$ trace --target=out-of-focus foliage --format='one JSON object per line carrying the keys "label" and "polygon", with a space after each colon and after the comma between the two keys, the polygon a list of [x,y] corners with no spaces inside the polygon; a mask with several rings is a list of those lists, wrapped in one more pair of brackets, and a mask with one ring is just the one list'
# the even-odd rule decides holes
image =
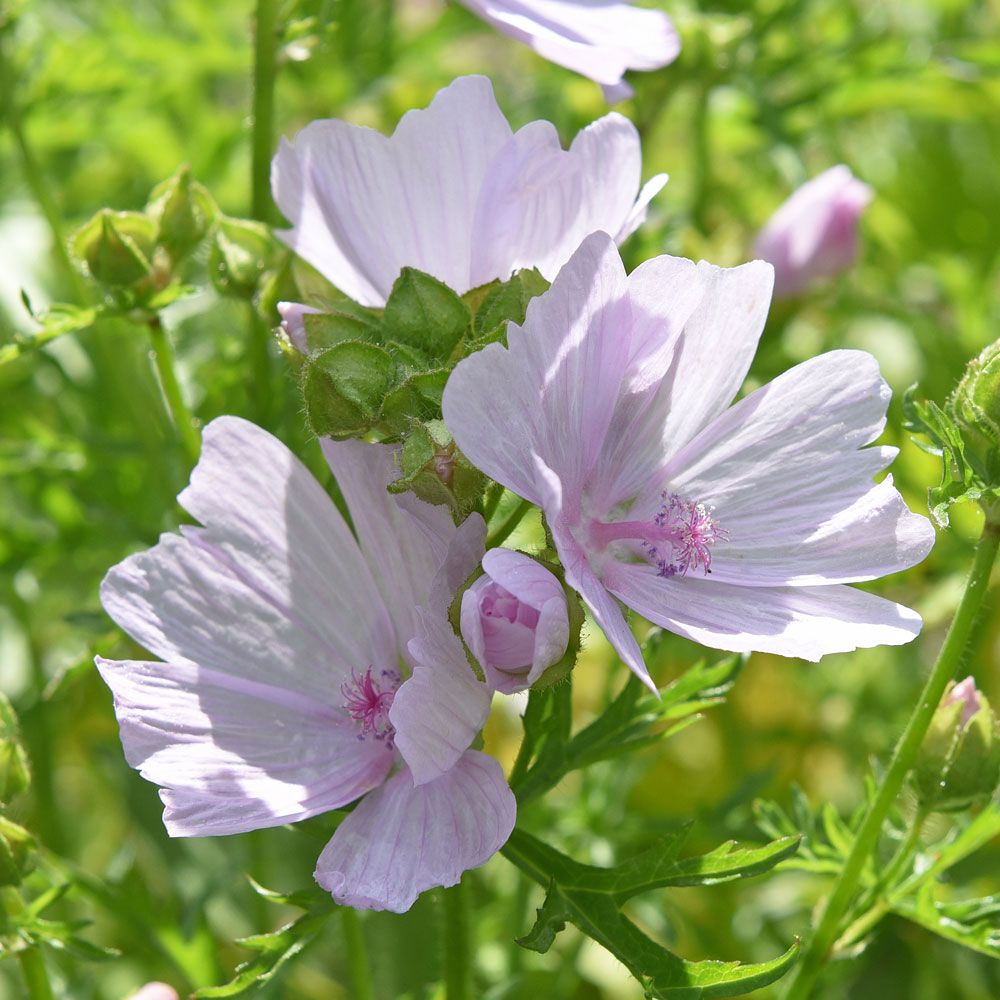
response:
{"label": "out-of-focus foliage", "polygon": [[[90,664],[94,653],[128,652],[98,605],[97,586],[107,567],[179,522],[174,499],[190,467],[161,398],[145,328],[118,317],[95,320],[93,301],[67,255],[70,234],[103,208],[142,212],[153,188],[186,164],[230,218],[250,215],[251,2],[36,0],[0,23],[0,354],[37,328],[21,301],[23,288],[34,312],[75,330],[0,366],[0,683],[20,715],[34,783],[4,814],[38,843],[39,866],[24,878],[25,897],[45,902],[44,919],[64,927],[86,918],[85,940],[122,956],[99,966],[69,949],[47,955],[52,978],[73,997],[117,1000],[145,981],[161,978],[182,990],[227,980],[248,954],[233,941],[287,925],[302,911],[263,899],[243,876],[277,887],[305,886],[335,817],[227,840],[170,841],[163,832],[157,795],[123,761],[109,696]],[[892,473],[915,510],[941,470],[903,431],[902,390],[917,381],[922,398],[944,402],[972,357],[1000,332],[1000,7],[986,0],[761,0],[702,3],[656,1],[676,19],[685,44],[677,64],[634,81],[638,95],[624,109],[644,133],[645,176],[664,169],[672,177],[645,226],[624,248],[630,264],[664,251],[730,264],[744,260],[757,228],[796,185],[834,163],[845,162],[876,191],[863,223],[864,257],[851,273],[773,310],[751,378],[754,385],[823,350],[850,345],[872,351],[896,393],[884,440],[903,449]],[[979,513],[960,503],[928,562],[876,589],[922,611],[927,627],[918,643],[805,663],[751,656],[725,700],[675,738],[571,773],[522,812],[528,825],[577,862],[608,868],[695,820],[684,856],[708,853],[726,839],[760,840],[751,804],[765,798],[793,811],[792,782],[800,784],[816,833],[775,875],[720,886],[656,889],[627,903],[628,920],[678,955],[765,962],[784,952],[824,887],[822,874],[862,797],[869,758],[886,758],[954,609]],[[486,72],[514,124],[548,117],[566,139],[605,110],[597,86],[539,60],[458,8],[431,0],[288,0],[279,5],[282,30],[275,120],[285,135],[317,117],[337,116],[386,129],[461,72]],[[833,969],[826,997],[985,1000],[1000,994],[987,897],[996,893],[1000,852],[987,809],[931,863],[952,885],[900,908],[856,962]],[[232,412],[262,421],[322,473],[289,365],[272,349],[260,383],[260,321],[247,301],[210,291],[221,251],[203,243],[185,267],[198,292],[164,309],[163,323],[177,350],[182,391],[201,420]],[[544,955],[517,947],[545,894],[498,857],[472,879],[478,981],[489,1000],[633,998],[638,988],[622,966],[568,926]],[[439,900],[431,893],[406,916],[363,915],[378,997],[432,997],[439,981]],[[318,926],[309,949],[278,970],[263,996],[350,997],[344,939],[336,917]],[[627,678],[592,626],[574,682],[576,718],[585,726],[620,692]],[[967,666],[993,703],[1000,704],[1000,620],[981,618]],[[662,687],[700,658],[681,638],[657,635],[650,668]],[[488,747],[512,764],[521,724],[509,711],[491,722]],[[17,996],[18,969],[0,964],[0,994]],[[252,960],[275,958],[285,939],[259,939]],[[56,879],[69,888],[53,898],[42,891]]]}

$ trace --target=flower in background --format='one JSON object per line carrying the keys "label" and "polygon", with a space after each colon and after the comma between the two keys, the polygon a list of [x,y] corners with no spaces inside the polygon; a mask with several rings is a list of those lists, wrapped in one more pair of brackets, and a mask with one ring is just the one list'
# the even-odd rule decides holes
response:
{"label": "flower in background", "polygon": [[114,698],[127,760],[161,788],[165,826],[174,837],[230,834],[288,823],[363,800],[338,828],[319,860],[316,879],[346,906],[403,911],[428,887],[455,884],[464,870],[483,864],[503,844],[513,827],[515,804],[499,763],[469,747],[487,718],[491,693],[474,675],[446,619],[447,602],[482,557],[485,526],[477,514],[456,529],[445,510],[385,490],[395,473],[392,448],[355,442],[322,443],[347,505],[356,536],[309,471],[274,437],[246,421],[224,416],[206,427],[201,459],[179,501],[201,523],[161,537],[158,546],[126,559],[107,574],[100,596],[107,611],[132,638],[164,662],[96,660]]}
{"label": "flower in background", "polygon": [[528,688],[565,655],[569,643],[570,627],[566,596],[557,578],[537,561],[522,553],[497,547],[486,553],[482,561],[484,573],[463,593],[460,617],[463,639],[486,672],[487,681],[499,692],[510,693]]}
{"label": "flower in background", "polygon": [[847,165],[839,165],[829,169],[800,187],[779,207],[759,235],[754,245],[754,254],[774,265],[774,293],[777,298],[798,294],[815,280],[835,274],[850,267],[856,259],[859,251],[858,226],[860,215],[872,198],[872,189],[854,177]]}
{"label": "flower in background", "polygon": [[625,70],[654,70],[673,62],[680,52],[680,39],[670,19],[663,12],[640,8],[622,0],[459,0],[462,4],[501,32],[528,45],[540,56],[600,83],[609,104],[631,97],[633,90],[624,80]]}
{"label": "flower in background", "polygon": [[927,519],[910,513],[890,478],[872,483],[897,453],[893,447],[866,447],[881,434],[890,394],[870,354],[837,350],[799,365],[735,404],[731,404],[750,366],[770,302],[771,266],[758,261],[730,269],[664,256],[645,262],[628,277],[612,239],[599,232],[588,237],[546,292],[530,302],[524,326],[508,326],[508,348],[496,343],[458,363],[445,388],[443,418],[466,457],[497,481],[543,509],[569,584],[578,591],[625,662],[648,683],[642,656],[615,597],[654,623],[706,645],[732,651],[756,650],[815,659],[827,653],[910,641],[919,631],[921,618],[909,609],[847,585],[908,568],[925,557],[935,537]]}
{"label": "flower in background", "polygon": [[[554,126],[544,121],[532,122],[514,133],[498,108],[489,79],[472,76],[460,78],[438,93],[428,108],[406,112],[392,136],[337,120],[319,120],[307,126],[291,141],[283,140],[272,166],[273,197],[293,227],[277,235],[344,293],[365,306],[382,307],[403,266],[430,273],[460,294],[496,279],[507,280],[517,269],[534,267],[551,279],[588,233],[603,229],[621,242],[643,222],[648,203],[667,180],[659,174],[641,187],[641,152],[638,132],[628,120],[613,112],[580,131],[568,150],[563,150]],[[284,307],[293,340],[301,326],[301,313]]]}
{"label": "flower in background", "polygon": [[179,1000],[179,996],[176,990],[167,984],[160,982],[150,982],[145,985],[136,992],[130,996],[129,1000]]}

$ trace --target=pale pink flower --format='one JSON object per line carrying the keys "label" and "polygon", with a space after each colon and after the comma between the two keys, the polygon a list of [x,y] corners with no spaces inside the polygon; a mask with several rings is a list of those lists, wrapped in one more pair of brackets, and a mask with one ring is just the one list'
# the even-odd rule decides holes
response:
{"label": "pale pink flower", "polygon": [[462,637],[485,671],[487,680],[499,692],[510,693],[528,688],[567,652],[570,632],[566,597],[560,582],[549,570],[523,553],[497,547],[486,553],[482,561],[484,573],[462,595],[460,617]]}
{"label": "pale pink flower", "polygon": [[126,559],[108,573],[100,593],[107,612],[135,641],[163,661],[96,661],[113,694],[126,758],[144,777],[160,786],[166,828],[174,837],[228,834],[289,823],[365,798],[340,825],[320,857],[315,877],[341,904],[404,912],[421,892],[433,886],[455,884],[464,870],[484,863],[505,841],[514,823],[515,803],[498,762],[469,747],[487,719],[492,691],[476,678],[445,616],[451,597],[483,555],[484,523],[475,514],[456,529],[445,510],[385,489],[396,474],[391,447],[324,440],[323,449],[349,509],[355,534],[308,470],[274,437],[244,420],[224,416],[205,427],[202,456],[178,501],[202,525],[163,535],[156,547]]}
{"label": "pale pink flower", "polygon": [[[344,293],[365,306],[382,307],[403,267],[409,266],[431,274],[460,294],[496,279],[506,280],[517,269],[534,267],[551,279],[587,234],[601,228],[622,241],[644,221],[648,203],[667,180],[659,174],[641,187],[641,155],[639,133],[627,119],[613,112],[585,128],[564,151],[553,125],[535,120],[514,133],[496,103],[489,79],[473,76],[459,78],[437,94],[428,108],[406,112],[392,136],[337,120],[319,120],[307,126],[291,141],[283,140],[272,167],[273,196],[293,227],[277,235]],[[302,306],[284,304],[282,313],[292,340],[301,339]]]}
{"label": "pale pink flower", "polygon": [[664,12],[637,7],[627,0],[459,0],[468,8],[499,31],[526,44],[542,57],[600,83],[610,104],[632,96],[632,89],[624,80],[625,70],[654,70],[673,62],[680,52],[680,40],[672,23]]}
{"label": "pale pink flower", "polygon": [[136,992],[130,996],[129,1000],[179,1000],[179,996],[176,990],[167,984],[160,982],[150,982],[145,985]]}
{"label": "pale pink flower", "polygon": [[758,650],[816,660],[825,653],[910,641],[920,629],[920,617],[908,609],[845,584],[873,579],[918,563],[933,545],[933,531],[925,518],[910,513],[889,477],[876,485],[872,479],[890,463],[897,449],[869,446],[882,432],[890,392],[870,354],[837,350],[799,365],[735,404],[733,400],[748,371],[767,314],[772,280],[770,265],[758,261],[728,270],[663,255],[626,274],[612,239],[600,233],[588,237],[546,293],[531,301],[523,327],[508,326],[508,348],[496,343],[458,363],[445,388],[443,418],[465,456],[488,475],[543,509],[569,584],[578,591],[623,659],[641,678],[648,679],[640,651],[615,598],[657,624],[706,645],[732,651]]}
{"label": "pale pink flower", "polygon": [[833,275],[850,267],[857,258],[859,249],[858,226],[860,215],[873,197],[871,188],[854,177],[848,167],[839,164],[799,187],[775,212],[757,238],[754,249],[755,255],[771,263],[775,272],[774,293],[776,297],[794,296],[816,280]]}

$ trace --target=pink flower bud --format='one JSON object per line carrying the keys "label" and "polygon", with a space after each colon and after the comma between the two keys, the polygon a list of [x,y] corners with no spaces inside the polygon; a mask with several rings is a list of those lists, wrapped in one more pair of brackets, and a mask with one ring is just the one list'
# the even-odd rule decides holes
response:
{"label": "pink flower bud", "polygon": [[961,702],[962,708],[959,723],[960,728],[964,729],[982,706],[982,698],[977,688],[973,677],[968,677],[954,686],[947,692],[942,701],[942,707]]}
{"label": "pink flower bud", "polygon": [[855,178],[847,166],[838,164],[798,188],[775,212],[757,238],[754,249],[755,255],[771,263],[775,270],[774,295],[780,297],[794,296],[815,280],[835,274],[851,266],[858,255],[858,219],[872,197],[872,188]]}
{"label": "pink flower bud", "polygon": [[144,986],[137,992],[130,997],[129,1000],[179,1000],[178,993],[170,985],[160,982],[150,982]]}
{"label": "pink flower bud", "polygon": [[482,561],[484,575],[474,582],[463,596],[461,608],[461,629],[463,638],[486,672],[488,681],[498,691],[509,693],[527,688],[564,655],[569,643],[569,618],[565,592],[556,577],[536,561],[523,553],[500,548],[488,551]]}
{"label": "pink flower bud", "polygon": [[308,354],[308,347],[304,319],[305,314],[316,314],[323,311],[300,303],[290,302],[280,302],[276,305],[281,319],[281,327],[295,348],[304,354]]}

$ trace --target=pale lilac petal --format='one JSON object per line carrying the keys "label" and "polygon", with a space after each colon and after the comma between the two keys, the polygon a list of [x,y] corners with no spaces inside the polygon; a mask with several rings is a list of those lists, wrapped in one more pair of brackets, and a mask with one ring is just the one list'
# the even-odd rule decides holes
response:
{"label": "pale lilac petal", "polygon": [[648,207],[652,200],[667,183],[669,178],[667,174],[663,173],[652,176],[643,186],[631,210],[621,227],[615,235],[615,239],[618,244],[622,243],[640,227],[646,220],[648,212]]}
{"label": "pale lilac petal", "polygon": [[419,609],[417,635],[408,643],[414,673],[397,690],[388,718],[396,730],[395,744],[411,770],[415,784],[425,784],[451,768],[484,726],[489,713],[491,698],[489,686],[477,678],[462,645],[445,616]]}
{"label": "pale lilac petal", "polygon": [[146,984],[140,989],[129,997],[128,1000],[179,1000],[178,993],[170,985],[160,982],[151,982]]}
{"label": "pale lilac petal", "polygon": [[456,529],[445,507],[426,504],[411,494],[391,495],[386,487],[400,475],[396,462],[397,449],[384,445],[322,439],[322,449],[346,502],[363,555],[395,626],[398,648],[402,654],[416,629],[416,607],[426,603],[436,572],[446,560]]}
{"label": "pale lilac petal", "polygon": [[328,683],[336,687],[352,669],[374,663],[383,666],[397,661],[388,614],[354,538],[331,500],[302,463],[278,439],[243,419],[222,416],[205,427],[201,458],[178,502],[206,527],[185,530],[184,537],[165,535],[155,548],[131,557],[110,570],[101,588],[102,602],[115,621],[138,642],[164,660],[182,660],[225,670],[237,669],[249,678],[269,680],[286,676],[305,690],[322,691]]}
{"label": "pale lilac petal", "polygon": [[276,202],[294,227],[278,235],[342,291],[366,306],[382,306],[402,268],[408,265],[431,274],[461,293],[471,287],[470,274],[474,216],[482,184],[490,163],[512,134],[496,103],[490,82],[484,77],[462,77],[440,92],[427,109],[408,111],[391,137],[337,120],[316,121],[302,130],[291,143],[283,142],[274,163],[272,182]]}
{"label": "pale lilac petal", "polygon": [[627,329],[628,305],[625,299],[625,274],[617,249],[608,234],[596,233],[587,238],[556,278],[548,292],[530,302],[523,328],[511,324],[508,334],[509,350],[496,343],[460,362],[450,377],[444,393],[443,408],[445,422],[465,456],[490,477],[537,504],[540,494],[527,459],[536,452],[561,480],[569,504],[600,454],[629,356],[629,341],[621,332]]}
{"label": "pale lilac petal", "polygon": [[623,80],[616,84],[602,84],[601,89],[606,102],[610,106],[620,103],[633,97],[635,93],[634,88],[623,79]]}
{"label": "pale lilac petal", "polygon": [[619,564],[604,579],[609,588],[630,607],[650,621],[701,644],[733,652],[759,651],[815,661],[828,654],[881,645],[899,645],[911,641],[921,630],[921,617],[909,609],[847,585],[812,587],[742,587],[691,576],[664,578],[649,566]]}
{"label": "pale lilac petal", "polygon": [[565,596],[561,595],[549,600],[542,606],[535,632],[534,658],[526,679],[528,687],[535,682],[549,667],[556,663],[565,655],[569,643],[570,633]]}
{"label": "pale lilac petal", "polygon": [[493,580],[520,600],[539,610],[551,599],[565,596],[558,580],[552,573],[534,559],[524,553],[504,548],[496,548],[488,551],[482,558],[483,569]]}
{"label": "pale lilac petal", "polygon": [[293,345],[300,353],[307,354],[309,350],[304,320],[304,316],[310,314],[319,314],[321,310],[300,303],[290,302],[279,302],[277,306],[278,312],[281,318],[281,327]]}
{"label": "pale lilac petal", "polygon": [[465,871],[483,864],[504,845],[514,826],[517,805],[498,762],[478,751],[466,751],[451,770],[429,783],[415,785],[409,772],[403,769],[370,795],[344,820],[320,856],[315,873],[316,879],[340,904],[359,908],[406,912],[421,893],[433,887],[456,885]]}
{"label": "pale lilac petal", "polygon": [[579,132],[568,150],[563,150],[553,125],[539,120],[520,129],[492,163],[484,184],[475,225],[477,235],[473,253],[472,285],[484,284],[496,277],[503,279],[518,268],[536,267],[551,280],[588,234],[597,231],[628,235],[645,217],[645,204],[639,206],[637,196],[650,199],[662,185],[654,178],[640,194],[641,160],[640,138],[634,125],[619,114],[609,114]]}
{"label": "pale lilac petal", "polygon": [[772,284],[772,268],[764,262],[756,261],[734,268],[719,268],[705,262],[699,263],[704,289],[700,303],[688,320],[675,346],[673,363],[666,380],[670,388],[670,407],[661,437],[665,454],[673,454],[730,404],[745,379],[755,352],[769,309]]}
{"label": "pale lilac petal", "polygon": [[474,513],[466,518],[458,528],[453,530],[452,536],[446,555],[431,584],[429,595],[425,604],[428,610],[439,615],[447,615],[457,592],[476,570],[484,554],[486,535],[486,525],[481,515]]}
{"label": "pale lilac petal", "polygon": [[853,263],[858,253],[858,222],[861,214],[872,198],[872,189],[854,177],[848,167],[838,164],[799,187],[773,215],[757,238],[754,249],[755,254],[772,263],[775,269],[775,296],[789,296],[798,293],[814,281],[845,269]]}
{"label": "pale lilac petal", "polygon": [[340,694],[336,687],[329,688],[323,701],[292,688],[187,663],[98,660],[97,666],[113,694],[126,760],[148,780],[160,786],[165,807],[164,823],[172,836],[202,836],[237,833],[295,821],[345,805],[382,782],[393,762],[383,743],[357,741],[357,730],[334,704]]}
{"label": "pale lilac petal", "polygon": [[729,535],[712,549],[712,576],[716,581],[753,586],[806,585],[869,580],[910,567],[925,558],[935,539],[928,519],[910,512],[889,478],[876,485],[872,478],[896,456],[893,448],[864,448],[881,435],[891,391],[881,378],[876,360],[865,352],[841,350],[824,354],[787,371],[728,410],[678,453],[665,471],[664,487],[686,499],[715,506],[713,517]]}
{"label": "pale lilac petal", "polygon": [[647,70],[659,68],[673,61],[679,53],[680,43],[673,25],[664,13],[637,7],[621,0],[460,0],[464,5],[503,33],[528,45],[542,57],[613,88],[612,97],[619,94],[624,72],[629,68]]}

